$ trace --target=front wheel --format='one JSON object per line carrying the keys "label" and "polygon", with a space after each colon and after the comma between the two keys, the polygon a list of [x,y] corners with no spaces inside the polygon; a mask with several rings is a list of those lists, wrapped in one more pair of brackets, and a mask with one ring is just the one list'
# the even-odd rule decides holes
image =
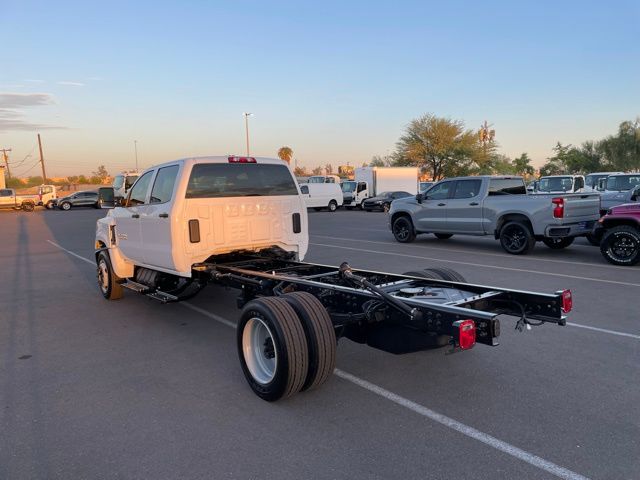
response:
{"label": "front wheel", "polygon": [[640,231],[638,228],[626,225],[622,225],[613,228],[607,231],[601,241],[600,248],[602,254],[606,260],[615,265],[626,266],[636,265],[640,260]]}
{"label": "front wheel", "polygon": [[120,279],[115,273],[108,254],[103,251],[98,254],[97,261],[97,273],[98,285],[104,298],[111,300],[115,300],[121,298],[123,295],[123,286],[119,283]]}
{"label": "front wheel", "polygon": [[594,246],[599,246],[600,244],[600,242],[599,237],[596,236],[592,234],[587,234],[585,237],[590,244]]}
{"label": "front wheel", "polygon": [[53,209],[55,205],[55,202],[53,200],[49,200],[45,205],[45,208],[49,210]]}
{"label": "front wheel", "polygon": [[409,243],[415,240],[416,234],[412,222],[409,218],[405,216],[401,216],[396,219],[393,223],[392,228],[392,232],[396,240],[401,243]]}
{"label": "front wheel", "polygon": [[274,401],[291,396],[301,390],[307,377],[309,357],[307,342],[302,325],[293,308],[283,298],[263,297],[251,301],[244,307],[237,330],[237,348],[242,369],[246,379],[254,393],[265,401]]}
{"label": "front wheel", "polygon": [[71,204],[67,202],[63,202],[60,206],[61,209],[65,211],[67,211],[71,209]]}
{"label": "front wheel", "polygon": [[574,237],[566,237],[562,238],[545,238],[541,241],[548,247],[552,249],[557,249],[555,250],[563,249],[571,245],[574,241]]}
{"label": "front wheel", "polygon": [[335,200],[331,200],[328,205],[328,209],[330,212],[334,212],[337,210],[338,206],[336,201]]}
{"label": "front wheel", "polygon": [[521,222],[517,221],[512,221],[505,224],[500,231],[500,235],[499,236],[501,245],[506,252],[514,255],[525,254],[534,248],[535,244],[535,239],[528,226]]}
{"label": "front wheel", "polygon": [[390,209],[390,203],[384,203],[382,206],[382,208],[383,212],[388,213]]}

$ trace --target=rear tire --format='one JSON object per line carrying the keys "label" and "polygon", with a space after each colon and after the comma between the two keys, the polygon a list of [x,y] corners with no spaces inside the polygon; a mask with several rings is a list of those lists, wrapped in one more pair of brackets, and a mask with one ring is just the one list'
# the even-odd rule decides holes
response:
{"label": "rear tire", "polygon": [[331,200],[328,205],[328,209],[330,212],[334,212],[337,210],[338,206],[336,201],[335,200]]}
{"label": "rear tire", "polygon": [[515,255],[526,254],[534,248],[535,244],[535,239],[529,227],[521,221],[509,221],[501,228],[499,237],[502,248],[508,253]]}
{"label": "rear tire", "polygon": [[621,225],[608,230],[603,237],[600,245],[600,249],[603,256],[607,261],[615,265],[626,266],[631,266],[637,264],[640,260],[640,229],[627,225]]}
{"label": "rear tire", "polygon": [[35,206],[33,203],[29,202],[24,202],[26,203],[22,203],[21,207],[23,211],[28,212],[33,212],[35,208]]}
{"label": "rear tire", "polygon": [[304,329],[294,310],[287,301],[281,298],[271,298],[263,297],[251,301],[243,309],[237,331],[237,347],[242,370],[249,385],[256,395],[267,401],[274,401],[291,396],[300,391],[304,384],[307,376],[309,355]]}
{"label": "rear tire", "polygon": [[337,344],[334,327],[327,310],[317,298],[308,292],[293,292],[280,297],[287,301],[299,317],[306,336],[309,355],[309,366],[305,381],[301,389],[303,391],[315,388],[326,382],[335,369]]}
{"label": "rear tire", "polygon": [[120,299],[123,295],[123,286],[119,283],[121,279],[115,274],[108,254],[104,252],[99,252],[97,259],[97,269],[98,285],[104,298],[111,300]]}
{"label": "rear tire", "polygon": [[393,223],[392,228],[392,232],[397,242],[404,243],[409,243],[415,241],[416,235],[412,222],[409,218],[405,216],[401,216],[396,219]]}
{"label": "rear tire", "polygon": [[454,235],[453,234],[435,233],[434,232],[435,237],[440,240],[445,240],[450,238]]}
{"label": "rear tire", "polygon": [[561,238],[545,238],[541,241],[548,247],[552,249],[557,250],[563,249],[571,245],[574,241],[575,237],[565,237]]}

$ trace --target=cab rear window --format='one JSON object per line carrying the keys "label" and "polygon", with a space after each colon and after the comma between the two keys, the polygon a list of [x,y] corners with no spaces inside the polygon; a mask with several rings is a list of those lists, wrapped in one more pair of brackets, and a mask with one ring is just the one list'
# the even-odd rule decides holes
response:
{"label": "cab rear window", "polygon": [[186,192],[186,198],[210,198],[248,196],[275,196],[298,195],[298,191],[288,168],[283,165],[250,163],[246,164],[237,163],[201,164],[193,166]]}

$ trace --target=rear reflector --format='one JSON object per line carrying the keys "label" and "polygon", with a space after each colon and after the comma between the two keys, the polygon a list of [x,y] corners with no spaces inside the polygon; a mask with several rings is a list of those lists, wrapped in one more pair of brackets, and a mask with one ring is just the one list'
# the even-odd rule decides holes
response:
{"label": "rear reflector", "polygon": [[255,158],[253,157],[243,157],[229,156],[228,158],[228,162],[231,163],[257,163]]}
{"label": "rear reflector", "polygon": [[563,313],[569,313],[572,309],[572,294],[570,290],[564,290],[561,292],[562,302],[561,309]]}
{"label": "rear reflector", "polygon": [[553,217],[556,218],[563,218],[564,216],[564,199],[559,197],[551,199],[554,206],[553,213]]}
{"label": "rear reflector", "polygon": [[476,326],[474,320],[460,320],[453,323],[454,331],[454,335],[459,347],[463,350],[472,348],[476,342]]}

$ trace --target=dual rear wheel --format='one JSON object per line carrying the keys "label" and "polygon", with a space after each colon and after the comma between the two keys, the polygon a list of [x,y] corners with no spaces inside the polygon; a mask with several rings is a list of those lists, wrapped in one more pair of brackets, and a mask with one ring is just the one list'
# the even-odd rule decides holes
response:
{"label": "dual rear wheel", "polygon": [[252,390],[261,398],[268,401],[275,401],[321,385],[329,378],[335,368],[336,348],[336,336],[330,316],[319,300],[307,292],[294,292],[278,297],[263,297],[252,300],[243,309],[237,331],[237,345],[242,370]]}

